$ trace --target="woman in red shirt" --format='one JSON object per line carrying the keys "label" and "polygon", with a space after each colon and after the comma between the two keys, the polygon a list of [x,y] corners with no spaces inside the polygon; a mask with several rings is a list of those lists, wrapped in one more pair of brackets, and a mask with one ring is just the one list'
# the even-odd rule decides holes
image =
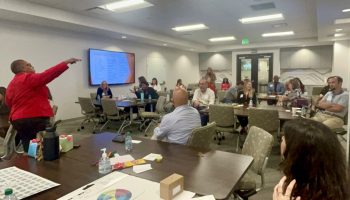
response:
{"label": "woman in red shirt", "polygon": [[228,78],[224,78],[222,83],[221,86],[221,90],[225,91],[229,89],[230,87],[230,82],[229,84]]}

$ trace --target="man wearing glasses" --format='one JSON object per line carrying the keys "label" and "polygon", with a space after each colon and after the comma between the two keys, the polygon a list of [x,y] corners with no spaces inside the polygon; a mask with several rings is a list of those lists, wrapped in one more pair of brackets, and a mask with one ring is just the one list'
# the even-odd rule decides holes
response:
{"label": "man wearing glasses", "polygon": [[51,116],[53,116],[53,112],[48,100],[48,88],[46,85],[62,74],[62,73],[68,69],[68,64],[74,64],[81,59],[71,58],[56,65],[48,69],[41,73],[36,73],[33,66],[25,60],[16,60],[12,62],[11,69],[15,76],[9,84],[7,88],[6,99],[6,103],[10,108],[10,115],[9,117],[12,124],[17,131],[17,135],[21,139],[24,151],[28,152],[30,140],[36,138],[36,133],[45,129]]}

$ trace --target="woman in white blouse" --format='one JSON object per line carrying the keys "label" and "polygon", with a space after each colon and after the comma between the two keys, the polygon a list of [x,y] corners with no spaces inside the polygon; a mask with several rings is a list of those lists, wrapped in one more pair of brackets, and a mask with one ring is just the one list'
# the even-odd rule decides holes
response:
{"label": "woman in white blouse", "polygon": [[158,92],[161,91],[161,87],[158,83],[158,80],[155,78],[153,78],[151,83],[151,87]]}

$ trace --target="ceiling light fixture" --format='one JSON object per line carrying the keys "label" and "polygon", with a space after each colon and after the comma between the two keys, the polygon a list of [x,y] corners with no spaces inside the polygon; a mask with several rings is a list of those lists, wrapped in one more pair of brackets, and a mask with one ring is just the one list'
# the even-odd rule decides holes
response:
{"label": "ceiling light fixture", "polygon": [[153,6],[153,4],[146,2],[148,1],[142,0],[120,0],[122,1],[118,1],[100,6],[98,7],[105,9],[117,12],[120,12],[132,10]]}
{"label": "ceiling light fixture", "polygon": [[343,30],[344,29],[335,29],[335,32],[339,32]]}
{"label": "ceiling light fixture", "polygon": [[164,42],[163,46],[167,46],[166,42],[165,44]]}
{"label": "ceiling light fixture", "polygon": [[292,31],[288,31],[286,32],[282,32],[266,33],[262,34],[262,37],[274,37],[283,36],[287,36],[294,35],[294,32]]}
{"label": "ceiling light fixture", "polygon": [[350,18],[344,18],[342,19],[336,19],[334,23],[337,24],[341,24],[350,23]]}
{"label": "ceiling light fixture", "polygon": [[254,17],[244,18],[239,19],[240,22],[244,24],[258,23],[262,22],[266,22],[280,20],[284,20],[283,14],[279,13],[278,14],[268,15]]}
{"label": "ceiling light fixture", "polygon": [[235,40],[237,39],[233,36],[229,36],[225,37],[219,37],[207,39],[211,42],[215,42],[230,41]]}
{"label": "ceiling light fixture", "polygon": [[128,38],[125,36],[120,37],[123,39],[124,39]]}
{"label": "ceiling light fixture", "polygon": [[341,37],[346,35],[343,33],[337,33],[333,35],[335,36],[333,37]]}
{"label": "ceiling light fixture", "polygon": [[349,9],[345,9],[341,11],[345,13],[346,12],[350,12],[350,7]]}
{"label": "ceiling light fixture", "polygon": [[192,24],[194,25],[189,25],[183,26],[173,27],[172,30],[179,32],[191,31],[200,30],[206,29],[210,28],[208,27],[204,24]]}

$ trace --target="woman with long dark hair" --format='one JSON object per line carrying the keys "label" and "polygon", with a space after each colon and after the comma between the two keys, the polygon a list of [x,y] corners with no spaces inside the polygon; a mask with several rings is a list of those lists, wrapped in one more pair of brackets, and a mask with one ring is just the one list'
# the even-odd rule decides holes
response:
{"label": "woman with long dark hair", "polygon": [[[303,200],[347,200],[349,197],[349,189],[345,158],[345,154],[343,149],[335,134],[326,126],[322,123],[307,119],[297,119],[286,122],[284,126],[284,134],[281,145],[281,153],[284,159],[281,164],[282,170],[285,176],[275,188],[273,196],[274,200],[283,199],[293,199],[299,197]],[[287,192],[288,185],[295,185],[289,188]],[[278,198],[283,196],[285,198]]]}

